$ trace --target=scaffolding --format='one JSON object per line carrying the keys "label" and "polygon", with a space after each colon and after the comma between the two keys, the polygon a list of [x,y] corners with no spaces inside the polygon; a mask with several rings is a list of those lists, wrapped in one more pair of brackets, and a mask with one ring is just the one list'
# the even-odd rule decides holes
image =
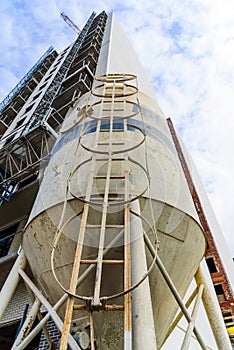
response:
{"label": "scaffolding", "polygon": [[5,132],[17,116],[20,111],[25,104],[48,70],[54,61],[57,55],[57,51],[53,50],[49,55],[45,55],[45,59],[40,59],[38,63],[30,71],[5,99],[3,100],[0,118],[0,135],[4,135]]}
{"label": "scaffolding", "polygon": [[[69,50],[65,60],[47,89],[43,97],[36,108],[31,118],[29,123],[21,125],[5,137],[3,136],[1,140],[3,146],[0,151],[0,167],[1,173],[0,186],[1,199],[8,201],[17,187],[17,183],[28,178],[37,172],[42,165],[44,167],[49,158],[52,147],[57,137],[57,132],[64,118],[57,109],[51,107],[54,99],[58,94],[65,79],[74,60],[77,56],[84,40],[95,18],[95,13],[93,12],[87,22],[77,39]],[[24,78],[8,96],[3,102],[2,107],[3,108],[13,101],[17,94],[21,97],[20,92],[27,84],[40,65],[51,52],[52,48],[50,48]],[[2,125],[8,127],[9,125],[9,115],[4,115],[2,119]],[[83,82],[86,84],[87,77],[80,71],[79,83]],[[79,96],[91,88],[91,80],[84,90],[80,89]],[[74,97],[69,96],[69,105]],[[17,115],[17,109],[14,114]]]}
{"label": "scaffolding", "polygon": [[50,54],[54,51],[54,47],[52,46],[49,47],[49,48],[41,57],[36,63],[28,72],[19,82],[14,88],[4,99],[0,104],[0,114],[4,109],[16,96],[22,88],[24,86],[28,83],[32,76],[38,69],[39,67]]}

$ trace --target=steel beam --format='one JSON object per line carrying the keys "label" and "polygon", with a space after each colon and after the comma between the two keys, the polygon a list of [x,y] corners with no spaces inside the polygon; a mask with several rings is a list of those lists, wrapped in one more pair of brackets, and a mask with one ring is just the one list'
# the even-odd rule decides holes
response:
{"label": "steel beam", "polygon": [[201,263],[195,276],[196,282],[198,284],[204,284],[205,286],[203,297],[203,302],[214,336],[218,349],[227,350],[231,350],[232,348],[226,328],[224,322],[218,301],[208,269],[204,259]]}

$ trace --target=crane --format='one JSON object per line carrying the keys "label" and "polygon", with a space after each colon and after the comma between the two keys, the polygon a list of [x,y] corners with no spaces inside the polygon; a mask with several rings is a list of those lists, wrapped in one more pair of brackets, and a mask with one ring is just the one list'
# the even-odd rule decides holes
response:
{"label": "crane", "polygon": [[63,12],[60,15],[63,19],[76,33],[77,34],[79,35],[81,31],[77,25]]}

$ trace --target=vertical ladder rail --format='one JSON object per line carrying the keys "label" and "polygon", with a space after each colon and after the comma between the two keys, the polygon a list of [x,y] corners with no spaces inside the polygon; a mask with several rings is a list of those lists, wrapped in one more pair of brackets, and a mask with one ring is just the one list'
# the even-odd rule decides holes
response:
{"label": "vertical ladder rail", "polygon": [[[124,211],[124,290],[128,290],[131,286],[131,257],[130,248],[131,250],[130,243],[130,211],[129,204],[125,204]],[[124,295],[124,350],[132,350],[132,324],[131,320],[132,316],[131,309],[131,295],[132,294],[128,293]],[[125,196],[125,201],[129,200],[129,168],[128,155],[126,152],[125,157],[125,171],[124,175],[125,179],[125,191],[124,198]],[[127,137],[127,122],[128,121],[124,120],[124,129],[125,141]],[[124,110],[126,104],[124,102]]]}
{"label": "vertical ladder rail", "polygon": [[[78,238],[74,262],[73,265],[72,275],[70,283],[69,291],[71,294],[75,294],[76,290],[77,281],[79,273],[83,244],[85,236],[86,226],[88,217],[89,209],[89,204],[85,202],[84,206]],[[60,350],[66,350],[67,348],[68,337],[70,332],[70,327],[72,318],[75,299],[72,295],[69,295],[68,298],[66,309],[62,334],[61,341]],[[94,173],[96,161],[95,163],[95,154],[93,154],[91,163],[87,190],[85,198],[87,202],[90,198],[93,184]],[[96,138],[95,143],[96,145],[99,137],[100,125],[100,120],[97,124]]]}
{"label": "vertical ladder rail", "polygon": [[104,198],[102,212],[100,235],[98,253],[97,261],[96,274],[95,284],[94,291],[94,297],[93,304],[96,306],[100,304],[100,299],[101,279],[102,273],[103,259],[104,243],[105,239],[106,221],[107,216],[108,198],[109,194],[110,176],[111,173],[112,161],[110,157],[108,161],[107,176],[106,181]]}
{"label": "vertical ladder rail", "polygon": [[[75,294],[80,265],[83,244],[85,232],[86,225],[88,214],[89,208],[89,204],[85,203],[84,206],[84,210],[82,216],[80,229],[78,241],[73,266],[72,276],[71,278],[69,292],[73,294]],[[74,307],[75,298],[69,294],[68,298],[65,316],[64,320],[64,324],[63,328],[61,341],[60,350],[66,350],[67,348],[68,337],[70,332],[70,328],[73,311],[73,305]]]}
{"label": "vertical ladder rail", "polygon": [[108,164],[107,169],[106,180],[103,204],[102,213],[101,227],[100,234],[98,254],[97,260],[96,275],[94,292],[94,296],[93,305],[100,305],[100,297],[101,281],[103,262],[103,256],[105,239],[106,223],[107,214],[108,206],[109,191],[110,187],[110,181],[112,165],[112,144],[113,122],[113,110],[115,91],[115,83],[112,90],[112,98],[111,111],[110,120],[109,143],[109,153]]}
{"label": "vertical ladder rail", "polygon": [[[129,204],[126,204],[124,211],[124,290],[128,290],[131,286],[131,272],[130,249],[130,219]],[[127,292],[124,296],[124,350],[132,350],[132,346],[131,317],[131,294]],[[125,180],[125,198],[129,197],[128,196],[128,171],[126,171]]]}

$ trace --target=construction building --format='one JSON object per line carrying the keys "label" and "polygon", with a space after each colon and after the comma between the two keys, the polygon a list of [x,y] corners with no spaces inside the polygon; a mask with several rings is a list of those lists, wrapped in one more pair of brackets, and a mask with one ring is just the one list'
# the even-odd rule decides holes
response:
{"label": "construction building", "polygon": [[[64,13],[63,18],[77,31],[77,39],[59,54],[51,46],[0,105],[0,284],[0,349],[89,349],[93,350],[124,349],[165,349],[168,336],[172,337],[178,308],[182,310],[189,325],[184,337],[176,349],[209,349],[195,326],[195,316],[187,310],[188,304],[195,303],[194,311],[202,298],[218,350],[231,349],[231,341],[234,336],[234,299],[229,272],[222,258],[228,259],[228,253],[219,249],[204,206],[203,196],[199,191],[196,178],[192,176],[188,155],[181,143],[170,119],[165,117],[157,104],[151,83],[122,31],[114,14],[101,13],[97,15],[93,12],[81,32]],[[197,285],[187,304],[183,300],[194,277]],[[204,256],[211,276],[200,264]],[[211,288],[206,279],[211,277],[213,284]]]}

